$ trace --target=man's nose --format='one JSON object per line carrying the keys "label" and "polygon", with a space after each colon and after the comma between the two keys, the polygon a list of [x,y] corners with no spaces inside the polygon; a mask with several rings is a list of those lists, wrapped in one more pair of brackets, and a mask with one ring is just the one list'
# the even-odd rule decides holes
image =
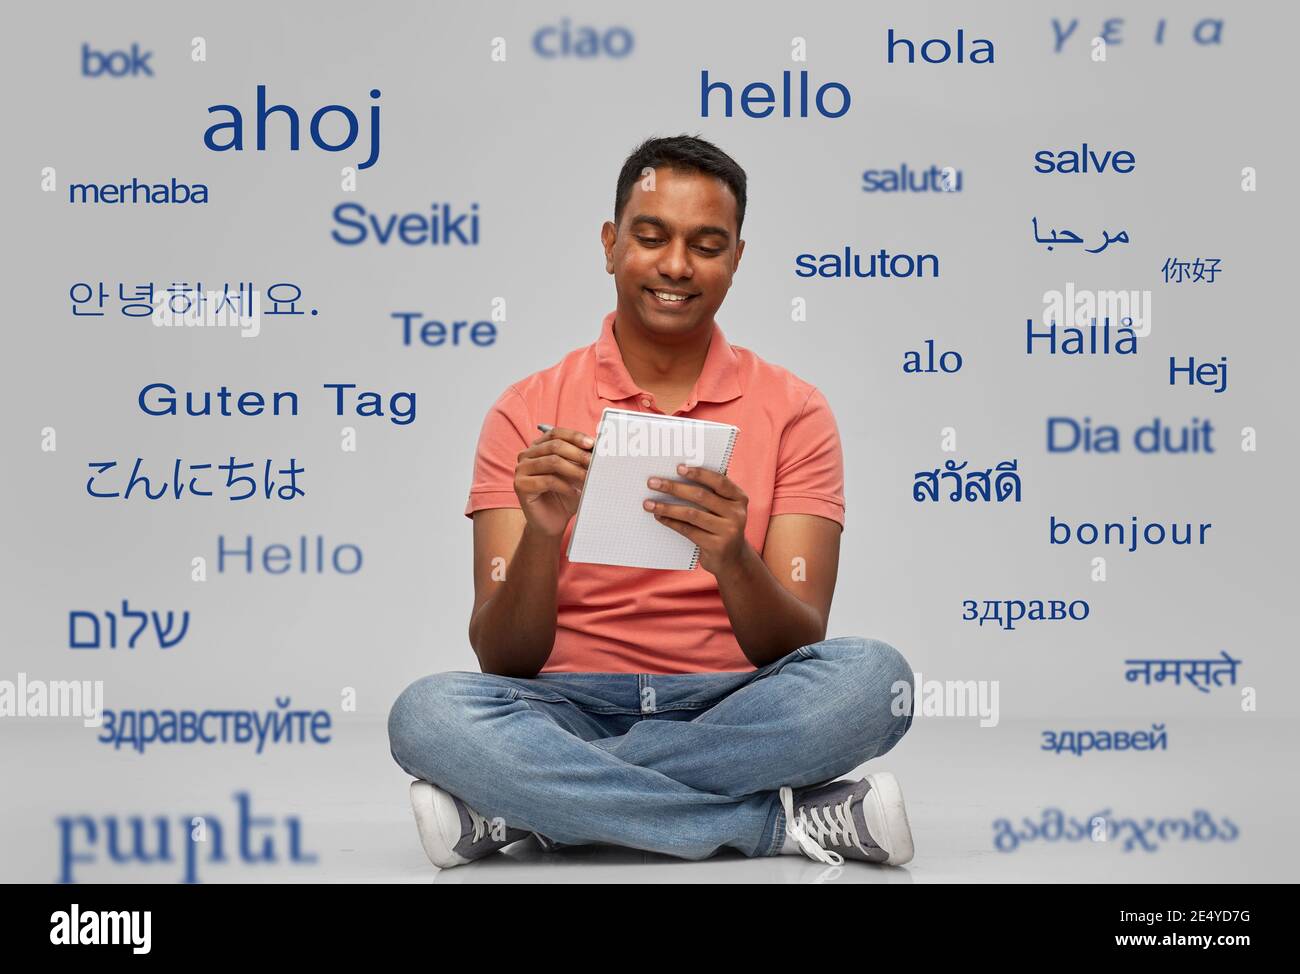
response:
{"label": "man's nose", "polygon": [[666,247],[661,250],[658,265],[658,271],[666,277],[674,279],[689,279],[693,274],[693,269],[690,257],[689,249],[683,240],[670,241]]}

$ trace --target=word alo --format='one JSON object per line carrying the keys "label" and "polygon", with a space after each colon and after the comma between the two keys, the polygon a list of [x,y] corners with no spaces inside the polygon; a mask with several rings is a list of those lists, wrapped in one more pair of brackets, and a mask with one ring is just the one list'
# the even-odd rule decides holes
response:
{"label": "word alo", "polygon": [[[347,106],[331,104],[322,107],[313,114],[309,126],[309,133],[312,143],[319,149],[329,152],[340,152],[349,149],[357,140],[360,128],[357,116]],[[212,125],[205,131],[203,141],[206,148],[214,152],[242,151],[244,147],[243,118],[238,108],[230,104],[216,104],[207,109],[209,115],[221,112],[228,113],[231,120]],[[296,110],[285,104],[267,105],[267,85],[258,84],[256,88],[256,151],[267,150],[267,123],[271,116],[278,113],[284,115],[289,124],[289,151],[299,151],[299,117]],[[368,158],[356,167],[367,170],[378,161],[380,150],[380,107],[374,104],[370,109],[370,137]],[[338,114],[346,124],[347,136],[336,144],[327,142],[321,132],[323,119],[332,114]],[[370,98],[377,99],[382,95],[378,88],[369,91]],[[220,141],[217,137],[229,129],[229,136]]]}

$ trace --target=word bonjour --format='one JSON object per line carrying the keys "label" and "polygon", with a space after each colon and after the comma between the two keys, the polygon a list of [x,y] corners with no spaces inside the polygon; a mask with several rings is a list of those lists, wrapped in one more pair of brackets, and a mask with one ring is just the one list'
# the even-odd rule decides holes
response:
{"label": "word bonjour", "polygon": [[[163,417],[184,415],[194,417],[217,415],[224,417],[262,415],[267,409],[267,397],[260,392],[250,391],[234,394],[224,385],[215,391],[185,392],[182,396],[174,386],[164,382],[154,382],[143,387],[138,396],[138,406],[146,415]],[[416,394],[412,392],[395,392],[388,398],[386,415],[383,395],[379,392],[363,391],[355,394],[355,413],[359,416],[388,417],[393,424],[403,426],[413,423],[416,418]],[[270,415],[279,416],[286,407],[289,415],[298,416],[298,394],[292,391],[277,391],[270,394]],[[358,389],[354,383],[324,383],[322,388],[334,391],[335,415],[341,417],[347,412],[347,391]]]}

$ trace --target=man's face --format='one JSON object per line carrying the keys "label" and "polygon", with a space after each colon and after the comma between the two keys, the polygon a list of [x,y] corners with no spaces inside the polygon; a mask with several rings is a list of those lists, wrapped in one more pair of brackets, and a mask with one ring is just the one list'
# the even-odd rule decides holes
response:
{"label": "man's face", "polygon": [[729,187],[718,178],[698,172],[677,172],[665,166],[657,168],[652,189],[647,189],[648,177],[638,181],[631,190],[618,227],[607,221],[601,229],[608,273],[614,274],[620,315],[633,315],[649,331],[665,335],[683,335],[710,321],[725,298],[745,245],[738,237],[736,201]]}

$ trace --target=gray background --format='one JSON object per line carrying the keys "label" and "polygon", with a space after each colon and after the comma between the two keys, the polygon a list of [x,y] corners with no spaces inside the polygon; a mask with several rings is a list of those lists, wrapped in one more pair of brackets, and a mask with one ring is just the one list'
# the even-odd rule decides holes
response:
{"label": "gray background", "polygon": [[[476,667],[465,633],[472,596],[470,522],[462,516],[481,416],[507,384],[593,341],[615,298],[598,240],[624,156],[645,136],[698,133],[722,146],[750,175],[745,257],[718,320],[727,337],[820,387],[837,415],[846,457],[847,526],[830,634],[876,636],[897,645],[926,679],[999,680],[1002,720],[1025,722],[1006,757],[1085,766],[1101,788],[1106,757],[1036,756],[1041,729],[1171,727],[1169,752],[1131,757],[1133,777],[1196,790],[1209,752],[1195,750],[1177,722],[1221,721],[1228,799],[1248,780],[1273,779],[1264,751],[1294,737],[1296,535],[1289,514],[1296,466],[1291,372],[1297,345],[1290,291],[1295,8],[1261,4],[1061,4],[519,5],[41,5],[7,13],[15,46],[4,63],[10,134],[3,155],[7,352],[3,360],[5,666],[0,678],[104,679],[109,708],[272,708],[275,696],[335,711],[337,744],[259,756],[235,746],[113,753],[72,724],[33,759],[38,722],[4,722],[4,770],[27,797],[4,810],[15,879],[52,879],[57,813],[180,809],[179,795],[222,795],[256,773],[265,802],[289,801],[297,768],[346,784],[386,760],[379,721],[402,686],[428,671]],[[264,319],[261,337],[154,327],[147,319],[71,317],[68,286],[96,281],[297,281],[318,318]],[[281,117],[269,152],[211,153],[201,145],[209,104],[238,104],[249,140],[258,82],[303,117],[333,101],[366,113],[370,87],[382,89],[382,156],[353,195],[339,191],[339,169],[364,153],[287,152]],[[143,457],[157,471],[174,457],[214,461],[230,455],[304,462],[306,497],[290,502],[94,500],[84,492],[89,459]],[[1154,323],[1136,358],[1025,356],[1024,325],[1067,280],[1082,288],[1152,290]],[[335,204],[355,201],[374,214],[427,212],[430,201],[480,205],[479,247],[340,246],[329,238]],[[854,104],[843,119],[752,118],[699,117],[700,69],[739,90],[754,80],[778,87],[783,69],[850,87]],[[973,469],[1018,457],[1025,491],[1021,505],[915,504],[911,474],[941,465],[940,430],[951,425]],[[355,577],[216,573],[217,534],[263,546],[316,536],[363,547],[366,565]],[[190,631],[179,647],[73,653],[67,646],[68,611],[117,609],[124,597],[136,608],[191,611]],[[134,406],[139,388],[159,380],[183,389],[297,390],[299,417],[151,418]],[[1114,549],[1047,545],[1048,513],[1070,521],[1213,521],[1205,547]],[[1237,691],[1125,684],[1127,657],[1213,657],[1222,649],[1245,661],[1238,682],[1259,689],[1260,714],[1242,714]],[[794,255],[842,250],[938,253],[938,280],[802,280],[793,276]],[[1093,611],[1086,623],[1024,623],[1013,632],[961,621],[962,599],[1087,598]],[[637,43],[627,59],[540,59],[530,47],[534,30],[567,17],[573,26],[628,27]],[[397,309],[445,320],[486,318],[494,296],[509,304],[495,347],[402,347]],[[206,206],[70,206],[68,183],[129,181],[207,183]],[[911,39],[991,37],[995,65],[885,64],[888,27]],[[1136,456],[1131,431],[1156,416],[1173,423],[1211,416],[1219,452],[1210,456]],[[419,395],[416,424],[335,417],[324,381]],[[1044,176],[1032,172],[1034,151],[1082,143],[1136,154],[1132,175]],[[1120,456],[1046,455],[1047,415],[1116,423],[1127,441]],[[959,167],[961,194],[863,194],[860,173],[900,165]],[[1030,218],[1090,235],[1127,228],[1133,243],[1097,255],[1045,252],[1031,241]],[[102,50],[151,49],[154,79],[81,78],[80,43]],[[1167,385],[1168,355],[1215,361],[1230,357],[1227,393]],[[903,376],[902,356],[931,338],[966,359],[957,376]],[[1167,256],[1223,258],[1213,286],[1161,283]],[[1105,65],[1088,59],[1088,42],[1108,16],[1125,18]],[[1222,45],[1196,45],[1191,30],[1203,16],[1225,19]],[[384,813],[404,817],[401,773],[385,769]],[[1033,810],[1034,790],[1012,809],[985,795],[979,820]],[[911,755],[941,768],[945,752],[914,735]],[[89,794],[54,772],[58,767],[100,777]],[[1080,24],[1057,55],[1051,19]],[[59,192],[39,192],[41,167],[58,167]],[[1089,581],[1092,556],[1107,556],[1110,582]],[[209,558],[209,582],[190,582],[190,558]],[[338,713],[341,688],[357,688],[358,713]],[[1259,452],[1240,452],[1239,429],[1258,428]],[[358,428],[357,453],[339,451],[342,426]],[[38,449],[43,426],[58,429],[58,453]],[[1241,192],[1241,167],[1258,169],[1259,192]],[[207,63],[189,61],[192,36],[207,38]],[[792,37],[807,38],[808,62],[789,61]],[[508,61],[489,60],[492,37],[508,39]],[[808,322],[790,322],[792,298],[807,298]],[[1190,846],[1166,849],[1164,863],[1200,854]],[[374,742],[349,748],[350,729]],[[1216,815],[1246,811],[1221,800]]]}

